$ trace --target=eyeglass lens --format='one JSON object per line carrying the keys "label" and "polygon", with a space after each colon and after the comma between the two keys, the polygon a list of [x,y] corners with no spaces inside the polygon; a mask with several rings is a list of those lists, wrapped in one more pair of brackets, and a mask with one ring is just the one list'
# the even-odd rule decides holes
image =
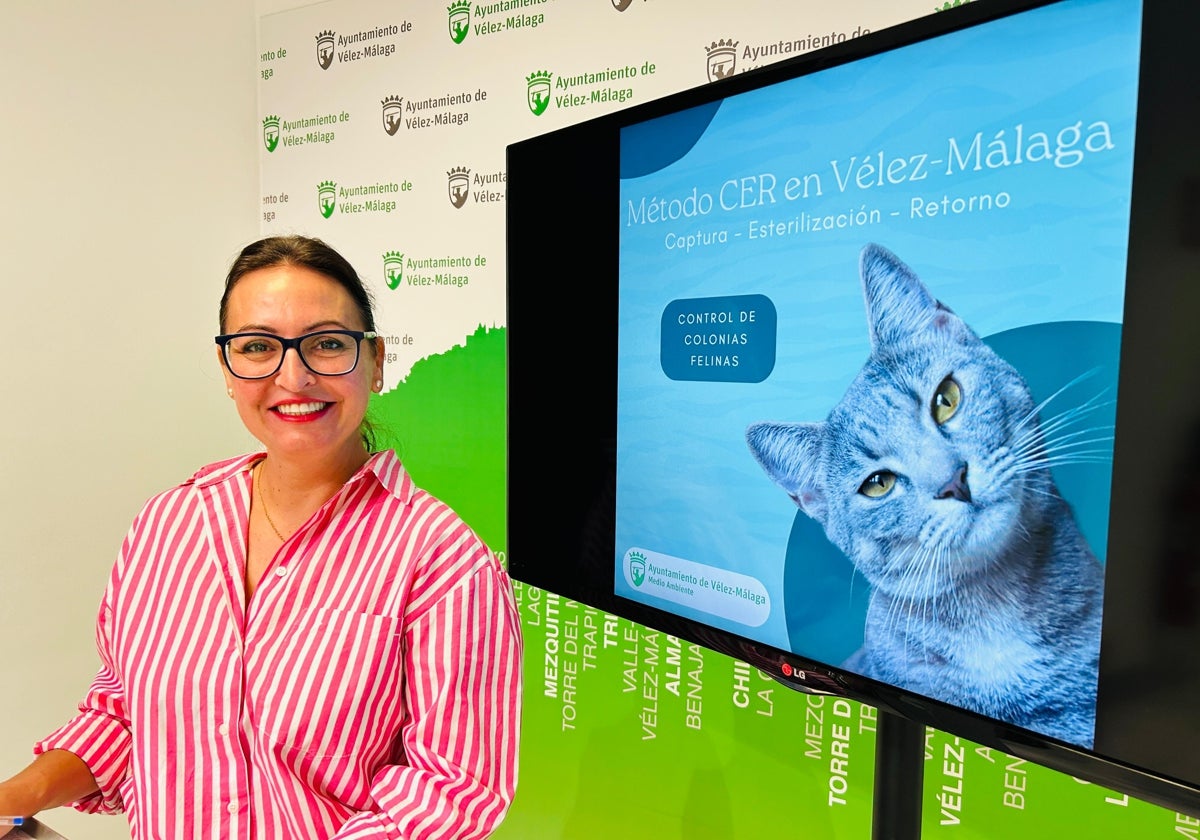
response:
{"label": "eyeglass lens", "polygon": [[[325,375],[341,375],[352,371],[357,365],[359,349],[359,344],[351,334],[334,331],[326,331],[301,337],[298,348],[301,359],[313,372]],[[263,335],[234,336],[227,344],[225,354],[230,370],[236,375],[250,378],[269,377],[281,367],[284,347],[279,337]]]}

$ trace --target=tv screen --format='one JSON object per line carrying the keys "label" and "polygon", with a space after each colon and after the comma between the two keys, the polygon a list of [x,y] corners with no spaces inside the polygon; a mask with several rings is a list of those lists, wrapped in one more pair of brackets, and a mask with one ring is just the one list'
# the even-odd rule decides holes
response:
{"label": "tv screen", "polygon": [[801,57],[510,145],[508,154],[509,562],[516,578],[742,658],[798,689],[841,694],[1193,815],[1200,811],[1200,726],[1191,710],[1200,675],[1197,653],[1199,547],[1190,482],[1198,447],[1197,354],[1189,346],[1197,261],[1197,59],[1181,36],[1198,18],[1188,3],[1126,0],[979,1]]}

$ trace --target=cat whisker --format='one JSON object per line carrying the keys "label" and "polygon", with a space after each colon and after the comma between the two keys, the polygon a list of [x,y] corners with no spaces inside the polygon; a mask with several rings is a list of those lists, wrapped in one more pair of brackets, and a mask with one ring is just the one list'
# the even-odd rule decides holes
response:
{"label": "cat whisker", "polygon": [[1087,464],[1104,464],[1109,462],[1110,458],[1105,454],[1088,455],[1087,453],[1082,453],[1078,456],[1063,456],[1015,466],[1014,471],[1021,474],[1042,471],[1046,469],[1061,466]]}
{"label": "cat whisker", "polygon": [[[924,628],[935,622],[939,609],[940,590],[934,588],[934,582],[944,578],[948,553],[944,547],[934,547],[922,546],[918,554],[920,562],[913,564],[907,577],[911,584],[908,588],[908,603],[919,605],[919,614],[910,609],[905,610],[904,638],[917,643],[920,647],[913,650],[918,660],[927,659],[929,654],[928,640],[924,633],[914,632],[914,628]],[[910,659],[906,659],[905,666],[907,679]]]}
{"label": "cat whisker", "polygon": [[[1107,389],[1091,397],[1083,403],[1037,424],[1028,425],[1031,418],[1042,408],[1073,384],[1088,376],[1090,372],[1077,378],[1046,400],[1020,423],[1021,432],[1010,440],[1010,453],[1019,462],[1045,462],[1047,455],[1062,451],[1065,447],[1084,446],[1112,441],[1112,436],[1094,437],[1097,432],[1114,430],[1112,423],[1070,430],[1075,424],[1098,411],[1116,404],[1114,400],[1101,400]],[[1111,448],[1107,458],[1111,461]]]}
{"label": "cat whisker", "polygon": [[[1075,440],[1065,440],[1054,445],[1028,450],[1024,452],[1014,453],[1014,461],[1021,463],[1042,460],[1046,458],[1073,452],[1089,452],[1106,455],[1111,459],[1111,444],[1113,440],[1112,436],[1082,438]],[[1087,447],[1099,447],[1092,449]]]}
{"label": "cat whisker", "polygon": [[1030,420],[1038,416],[1036,411],[1024,418],[1014,427],[1014,431],[1020,430],[1020,434],[1014,435],[1013,439],[1023,441],[1043,435],[1052,435],[1085,417],[1098,411],[1115,405],[1115,400],[1096,401],[1105,392],[1101,392],[1080,405],[1075,406],[1060,413],[1043,419],[1040,423],[1030,425]]}
{"label": "cat whisker", "polygon": [[1110,451],[1114,438],[1113,434],[1103,434],[1108,428],[1097,428],[1085,429],[1051,440],[1043,441],[1040,445],[1027,447],[1012,450],[1012,456],[1020,460],[1091,446],[1102,446]]}
{"label": "cat whisker", "polygon": [[[1042,434],[1048,437],[1054,437],[1061,431],[1068,428],[1088,415],[1107,407],[1115,405],[1115,401],[1105,401],[1107,402],[1086,408],[1082,406],[1074,408],[1053,417],[1041,424]],[[1091,428],[1115,428],[1111,423]]]}
{"label": "cat whisker", "polygon": [[1110,442],[1114,439],[1115,425],[1108,425],[1089,427],[1051,438],[1049,442],[1053,445],[1067,444],[1084,436],[1093,434],[1097,432],[1110,432],[1100,437],[1092,438],[1097,442]]}
{"label": "cat whisker", "polygon": [[[1016,527],[1020,534],[1023,541],[1027,544],[1033,540],[1034,536],[1027,524],[1023,521],[1017,521]],[[1055,495],[1047,491],[1040,490],[1036,491],[1049,497]]]}
{"label": "cat whisker", "polygon": [[[1051,490],[1033,487],[1035,488],[1028,488],[1027,492],[1031,492],[1037,495],[1043,496],[1047,498],[1052,498],[1056,499],[1060,496]],[[1029,535],[1027,530],[1022,525],[1022,530],[1024,530],[1027,537]]]}
{"label": "cat whisker", "polygon": [[[1028,441],[1010,448],[1013,459],[1022,462],[1078,447],[1110,443],[1115,439],[1113,435],[1094,436],[1096,432],[1113,430],[1113,426],[1100,426],[1082,429],[1047,440]],[[1111,446],[1107,451],[1111,452]]]}
{"label": "cat whisker", "polygon": [[[854,590],[858,575],[852,574],[850,578],[850,586],[848,590],[847,601],[847,606],[853,605],[854,599]],[[868,587],[868,593],[869,591],[869,585]]]}
{"label": "cat whisker", "polygon": [[[1074,386],[1100,373],[1101,367],[1093,367],[1072,379],[1036,406],[1023,418],[1016,424],[1015,428],[1019,429],[1035,419],[1047,405]],[[1105,392],[1101,390],[1100,394],[1095,395],[1080,406],[1082,408]]]}
{"label": "cat whisker", "polygon": [[1108,429],[1115,429],[1114,424],[1102,424],[1091,426],[1072,432],[1068,431],[1073,427],[1077,426],[1079,421],[1084,419],[1087,415],[1105,406],[1099,406],[1085,411],[1070,411],[1052,418],[1049,422],[1042,424],[1041,431],[1044,437],[1059,440],[1072,435]]}
{"label": "cat whisker", "polygon": [[904,601],[924,601],[937,594],[930,590],[930,583],[938,578],[936,574],[942,564],[941,556],[944,552],[940,549],[934,549],[927,546],[917,545],[899,554],[889,566],[898,566],[901,570],[898,583],[895,588],[897,600],[895,606]]}

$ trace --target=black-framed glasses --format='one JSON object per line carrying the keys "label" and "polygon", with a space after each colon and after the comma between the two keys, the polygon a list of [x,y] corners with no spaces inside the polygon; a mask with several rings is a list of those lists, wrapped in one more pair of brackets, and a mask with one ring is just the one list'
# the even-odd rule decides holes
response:
{"label": "black-framed glasses", "polygon": [[221,348],[226,367],[235,377],[251,380],[271,377],[281,369],[286,350],[294,349],[305,366],[314,373],[323,376],[338,376],[350,373],[357,367],[362,339],[377,339],[377,332],[331,329],[317,331],[292,338],[287,338],[264,332],[247,332],[215,336],[215,341]]}

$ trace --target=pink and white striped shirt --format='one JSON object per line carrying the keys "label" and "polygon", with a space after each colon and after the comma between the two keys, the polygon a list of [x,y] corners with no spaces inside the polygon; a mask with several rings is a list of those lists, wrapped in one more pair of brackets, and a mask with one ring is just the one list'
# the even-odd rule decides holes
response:
{"label": "pink and white striped shirt", "polygon": [[186,483],[152,498],[133,523],[115,565],[99,613],[96,636],[102,664],[74,719],[35,746],[35,753],[61,747],[83,758],[101,789],[74,807],[93,812],[125,811],[135,838],[306,840],[310,838],[474,838],[486,836],[506,814],[516,786],[521,696],[520,631],[510,580],[495,558],[451,509],[415,486],[392,451],[374,454],[358,473],[278,550],[246,608],[243,581],[253,465],[261,453],[206,466]]}

